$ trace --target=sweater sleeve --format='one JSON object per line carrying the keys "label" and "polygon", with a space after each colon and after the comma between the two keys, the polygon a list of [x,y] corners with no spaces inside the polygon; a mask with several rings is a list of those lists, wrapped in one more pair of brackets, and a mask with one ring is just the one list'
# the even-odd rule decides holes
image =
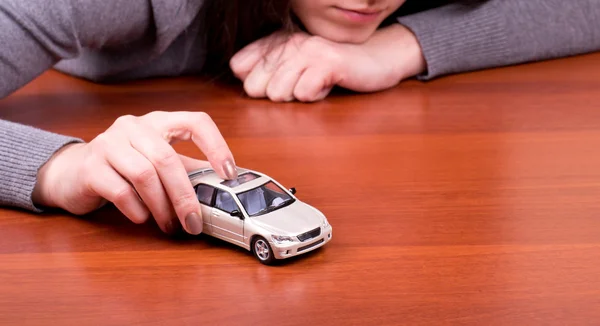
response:
{"label": "sweater sleeve", "polygon": [[0,206],[6,206],[17,207],[36,212],[42,212],[41,208],[34,206],[31,195],[36,184],[38,169],[59,149],[66,144],[83,141],[80,139],[53,133],[36,128],[0,119]]}
{"label": "sweater sleeve", "polygon": [[149,0],[116,0],[106,1],[84,0],[1,0],[0,8],[0,98],[4,97],[26,84],[61,60],[77,57],[82,48],[110,48],[140,38],[153,27],[152,5]]}
{"label": "sweater sleeve", "polygon": [[600,0],[526,0],[476,0],[474,1],[461,1],[421,12],[398,17],[397,21],[413,31],[421,46],[427,65],[426,72],[416,77],[422,80],[428,80],[443,75],[563,57],[593,52],[600,50]]}
{"label": "sweater sleeve", "polygon": [[[26,84],[61,60],[77,57],[82,48],[108,48],[124,44],[140,37],[152,29],[152,7],[149,0],[116,0],[106,1],[84,0],[1,0],[0,5],[0,98],[5,97]],[[57,150],[68,143],[81,142],[81,139],[49,132],[32,127],[0,119],[0,205],[18,207],[37,212],[43,211],[34,205],[31,196],[37,180],[37,171]]]}

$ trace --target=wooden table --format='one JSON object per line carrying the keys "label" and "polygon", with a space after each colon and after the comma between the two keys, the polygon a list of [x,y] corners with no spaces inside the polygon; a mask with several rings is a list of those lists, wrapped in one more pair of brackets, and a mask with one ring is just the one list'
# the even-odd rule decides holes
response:
{"label": "wooden table", "polygon": [[[135,226],[110,206],[81,219],[65,214],[36,215],[12,209],[0,209],[0,324],[5,325],[181,325],[571,325],[600,323],[600,90],[600,54],[573,58],[453,76],[426,83],[409,81],[392,90],[370,95],[336,94],[318,104],[279,104],[243,98],[238,87],[224,88],[191,78],[146,81],[123,85],[96,85],[50,72],[0,103],[0,117],[89,140],[107,128],[120,114],[142,114],[155,110],[200,110],[209,112],[230,144],[239,165],[268,173],[288,187],[297,187],[299,198],[321,209],[334,227],[333,239],[326,247],[277,267],[262,266],[247,251],[204,236],[169,239],[153,224]],[[188,143],[175,145],[181,153],[201,157],[198,150]]]}

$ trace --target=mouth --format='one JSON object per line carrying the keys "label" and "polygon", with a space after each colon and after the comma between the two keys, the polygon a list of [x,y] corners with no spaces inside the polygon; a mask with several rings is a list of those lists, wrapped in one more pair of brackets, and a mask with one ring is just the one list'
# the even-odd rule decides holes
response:
{"label": "mouth", "polygon": [[339,7],[334,7],[344,18],[352,22],[359,23],[366,23],[374,21],[378,19],[382,14],[385,10],[368,8],[362,9],[350,9]]}

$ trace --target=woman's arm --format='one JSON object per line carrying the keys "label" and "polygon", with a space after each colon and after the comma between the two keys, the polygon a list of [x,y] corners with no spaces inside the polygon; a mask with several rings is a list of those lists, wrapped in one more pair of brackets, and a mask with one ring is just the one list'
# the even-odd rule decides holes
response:
{"label": "woman's arm", "polygon": [[379,29],[363,44],[345,44],[332,42],[319,37],[300,33],[269,52],[266,62],[263,55],[269,44],[280,36],[274,34],[252,44],[238,52],[231,60],[231,68],[238,78],[244,82],[244,87],[249,96],[259,98],[267,97],[274,101],[315,101],[323,99],[335,85],[359,92],[367,92],[383,90],[394,86],[404,79],[415,76],[422,80],[430,79],[441,75],[568,56],[600,50],[600,2],[596,0],[464,0],[397,17],[398,22]]}
{"label": "woman's arm", "polygon": [[[105,48],[123,44],[139,38],[150,31],[153,25],[152,6],[150,0],[118,0],[104,1],[82,0],[2,0],[0,4],[0,98],[4,97],[26,84],[61,60],[77,57],[82,48]],[[32,202],[31,195],[37,180],[38,169],[59,149],[69,143],[82,141],[80,139],[56,134],[35,128],[7,121],[0,120],[0,204],[39,211]]]}
{"label": "woman's arm", "polygon": [[422,81],[448,74],[576,55],[600,50],[600,0],[573,0],[569,1],[557,0],[477,0],[475,1],[462,1],[398,18],[398,22],[410,29],[415,35],[420,45],[427,64],[426,71],[418,76]]}
{"label": "woman's arm", "polygon": [[73,58],[79,55],[82,48],[106,48],[123,44],[138,39],[150,31],[153,26],[152,4],[150,0],[118,0],[104,1],[82,0],[2,0],[0,4],[0,98],[7,96],[53,66],[60,60]]}
{"label": "woman's arm", "polygon": [[42,210],[32,202],[32,194],[37,181],[37,174],[39,169],[57,150],[70,143],[82,141],[78,139],[49,132],[32,127],[0,119],[0,206],[10,206],[38,212]]}

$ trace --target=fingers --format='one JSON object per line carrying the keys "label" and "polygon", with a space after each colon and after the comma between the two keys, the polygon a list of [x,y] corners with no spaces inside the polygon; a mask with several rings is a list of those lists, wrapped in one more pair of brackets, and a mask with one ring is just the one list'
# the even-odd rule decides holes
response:
{"label": "fingers", "polygon": [[[213,121],[206,114],[197,112],[152,112],[142,117],[126,116],[120,117],[105,131],[88,143],[70,146],[67,150],[61,151],[41,170],[40,179],[47,180],[47,189],[56,194],[50,201],[54,207],[60,207],[76,214],[85,214],[96,209],[105,201],[110,201],[128,218],[135,223],[145,223],[151,215],[165,233],[172,233],[182,226],[189,234],[200,234],[203,226],[200,205],[188,176],[188,171],[204,167],[211,166],[222,175],[237,176],[232,154]],[[210,159],[210,161],[197,160],[176,153],[170,143],[176,140],[194,140]]]}
{"label": "fingers", "polygon": [[259,62],[247,76],[244,82],[244,90],[248,96],[255,98],[263,98],[267,96],[267,88],[270,83],[272,76],[275,71],[275,68],[268,68],[264,61]]}
{"label": "fingers", "polygon": [[304,102],[310,102],[324,99],[335,85],[341,80],[342,62],[346,62],[345,52],[341,51],[338,45],[333,45],[318,38],[308,38],[302,35],[295,35],[277,47],[265,56],[263,54],[265,43],[252,44],[241,51],[238,56],[232,59],[232,66],[236,69],[238,77],[243,80],[244,90],[252,98],[267,98],[276,102],[287,102],[295,99]]}
{"label": "fingers", "polygon": [[302,76],[306,69],[306,65],[304,62],[292,61],[290,60],[281,65],[266,84],[264,88],[267,97],[273,101],[280,102],[288,102],[295,99],[294,95],[298,80]]}
{"label": "fingers", "polygon": [[[294,51],[289,48],[293,45],[286,44],[279,47],[268,54],[268,55],[258,58],[258,61],[254,63],[248,72],[244,72],[242,76],[244,81],[244,90],[250,97],[257,98],[263,98],[267,96],[267,87],[271,83],[273,75],[280,71],[284,65],[288,69],[299,65],[290,59],[294,57]],[[251,56],[252,60],[256,60],[255,56]]]}
{"label": "fingers", "polygon": [[277,102],[287,102],[295,100],[306,102],[310,102],[322,100],[328,95],[331,90],[340,80],[332,70],[325,66],[319,65],[309,65],[302,61],[288,61],[280,66],[273,72],[267,72],[261,69],[254,70],[248,77],[246,85],[247,92],[254,97],[267,97],[271,100]]}
{"label": "fingers", "polygon": [[[150,207],[149,201],[153,201],[151,209],[158,224],[165,231],[172,219],[173,215],[170,210],[172,208],[180,223],[189,234],[201,234],[203,225],[199,202],[188,177],[187,172],[177,152],[161,137],[143,123],[129,130],[131,147],[139,152],[148,162],[146,163],[141,160],[132,162],[142,165],[135,167],[136,171],[134,175],[136,188],[140,192],[144,192],[148,200],[139,194]],[[165,189],[162,193],[160,188]]]}
{"label": "fingers", "polygon": [[150,215],[149,211],[145,204],[141,201],[133,187],[127,182],[113,169],[106,165],[98,165],[95,171],[89,176],[89,181],[88,188],[93,192],[111,202],[129,219],[135,223],[141,224],[147,221]]}
{"label": "fingers", "polygon": [[208,168],[212,167],[208,161],[200,160],[188,157],[189,156],[181,155],[180,153],[179,157],[186,171],[190,172],[191,171],[201,169]]}
{"label": "fingers", "polygon": [[142,118],[161,134],[166,141],[170,142],[174,140],[193,141],[198,148],[204,153],[213,168],[219,176],[225,179],[233,179],[237,177],[237,171],[235,167],[235,161],[232,153],[215,123],[206,113],[200,112],[152,112]]}
{"label": "fingers", "polygon": [[[100,195],[112,202],[136,223],[143,223],[151,213],[163,232],[171,233],[181,226],[187,233],[198,234],[202,232],[203,224],[200,206],[188,176],[188,171],[199,168],[211,166],[224,178],[235,178],[237,174],[232,154],[214,122],[203,112],[162,112],[158,111],[139,117],[127,116],[121,117],[104,133],[93,141],[92,145],[105,161],[103,168],[112,171],[110,181],[99,178],[93,178],[93,188],[97,188]],[[176,153],[170,143],[179,140],[192,140],[208,157],[209,161],[196,160]],[[122,193],[116,194],[110,192],[112,182]]]}
{"label": "fingers", "polygon": [[106,158],[111,167],[131,184],[150,211],[159,226],[163,232],[171,233],[172,223],[174,216],[171,202],[166,191],[163,186],[162,178],[158,174],[153,164],[142,154],[130,145],[122,142],[114,142],[111,150],[107,151]]}
{"label": "fingers", "polygon": [[308,67],[299,78],[293,90],[293,97],[301,101],[305,102],[318,101],[324,99],[329,93],[334,85],[335,85],[339,82],[331,71],[320,67]]}
{"label": "fingers", "polygon": [[264,55],[263,47],[261,43],[256,43],[256,42],[247,46],[238,52],[231,58],[230,63],[230,67],[235,76],[241,80],[245,80],[257,64],[263,59]]}
{"label": "fingers", "polygon": [[286,38],[285,34],[276,33],[274,34],[254,42],[244,47],[233,56],[230,61],[230,67],[236,77],[242,80],[246,80],[251,71],[262,61],[268,56],[273,57],[274,53],[281,53],[281,45],[285,43]]}

